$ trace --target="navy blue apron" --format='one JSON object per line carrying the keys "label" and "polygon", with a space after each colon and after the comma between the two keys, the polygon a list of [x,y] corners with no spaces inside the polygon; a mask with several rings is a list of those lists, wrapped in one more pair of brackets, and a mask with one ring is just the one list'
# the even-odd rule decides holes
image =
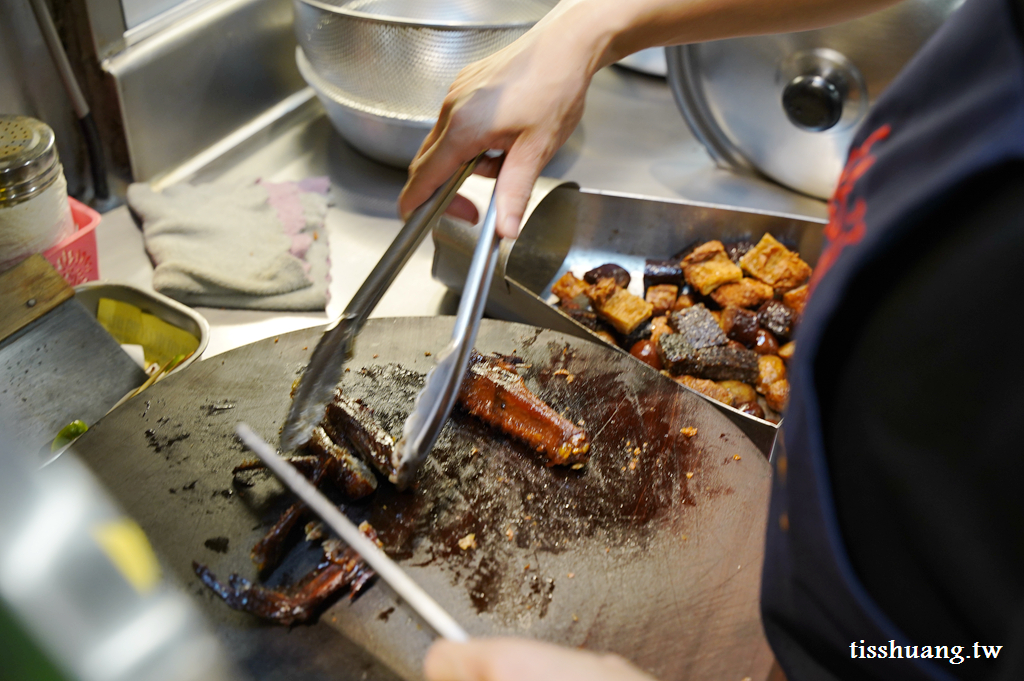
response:
{"label": "navy blue apron", "polygon": [[908,640],[872,599],[856,575],[848,557],[835,510],[813,372],[821,338],[854,276],[899,239],[934,201],[973,174],[1007,160],[1024,157],[1024,55],[1011,0],[969,0],[946,23],[889,87],[855,137],[846,168],[830,206],[827,242],[812,279],[814,290],[798,331],[798,352],[790,368],[791,398],[784,429],[784,450],[777,455],[763,575],[762,612],[767,638],[790,681],[874,679],[882,681],[952,680],[949,660],[906,659],[907,646],[947,643]]}

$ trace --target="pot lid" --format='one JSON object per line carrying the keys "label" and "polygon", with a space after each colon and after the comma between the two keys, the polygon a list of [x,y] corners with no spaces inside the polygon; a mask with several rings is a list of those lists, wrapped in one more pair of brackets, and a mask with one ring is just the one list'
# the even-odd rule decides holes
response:
{"label": "pot lid", "polygon": [[725,40],[668,48],[667,53],[670,85],[687,123],[715,160],[726,167],[761,174],[792,189],[823,199],[830,196],[844,165],[852,138],[872,105],[906,63],[963,0],[906,0],[898,5],[862,18],[820,30]]}

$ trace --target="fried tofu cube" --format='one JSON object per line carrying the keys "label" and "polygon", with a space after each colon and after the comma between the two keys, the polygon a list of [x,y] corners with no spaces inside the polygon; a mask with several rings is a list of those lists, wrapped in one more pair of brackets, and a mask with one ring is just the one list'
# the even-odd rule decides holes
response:
{"label": "fried tofu cube", "polygon": [[683,258],[682,263],[685,280],[703,295],[708,295],[717,288],[725,284],[741,280],[743,275],[741,268],[731,261],[720,241],[712,240],[701,245]]}
{"label": "fried tofu cube", "polygon": [[589,285],[581,280],[576,278],[570,270],[564,274],[552,287],[551,291],[556,296],[564,303],[572,300],[585,293]]}
{"label": "fried tofu cube", "polygon": [[737,282],[724,284],[711,293],[711,298],[722,307],[754,308],[773,298],[774,294],[773,287],[749,277],[745,277]]}
{"label": "fried tofu cube", "polygon": [[606,278],[601,280],[596,284],[587,288],[586,295],[596,313],[611,324],[619,333],[627,335],[633,332],[639,325],[652,316],[654,307],[646,301],[617,286],[614,279]]}
{"label": "fried tofu cube", "polygon": [[766,233],[754,248],[741,257],[739,263],[742,270],[751,276],[777,289],[786,290],[794,289],[804,283],[811,276],[811,267],[796,254],[785,247],[770,234]]}
{"label": "fried tofu cube", "polygon": [[695,302],[692,296],[688,294],[680,294],[673,305],[672,311],[679,311],[693,306]]}
{"label": "fried tofu cube", "polygon": [[783,296],[783,303],[794,311],[798,316],[802,315],[805,306],[809,297],[809,286],[805,284],[787,292]]}
{"label": "fried tofu cube", "polygon": [[689,375],[682,375],[674,378],[675,381],[699,393],[730,406],[734,405],[734,397],[732,392],[713,381],[704,379],[700,379]]}
{"label": "fried tofu cube", "polygon": [[651,285],[647,290],[645,300],[653,306],[653,314],[656,316],[663,315],[670,311],[675,303],[678,295],[678,286],[669,284]]}

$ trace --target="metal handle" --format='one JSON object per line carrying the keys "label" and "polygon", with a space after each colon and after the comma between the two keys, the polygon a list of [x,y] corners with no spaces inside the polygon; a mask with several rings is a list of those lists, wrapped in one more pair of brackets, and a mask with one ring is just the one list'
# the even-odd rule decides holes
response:
{"label": "metal handle", "polygon": [[814,132],[822,132],[835,126],[842,118],[846,88],[841,76],[837,72],[825,75],[819,74],[801,75],[792,80],[783,91],[782,102],[785,113],[791,122],[799,128]]}
{"label": "metal handle", "polygon": [[499,254],[500,242],[496,235],[496,190],[492,195],[470,266],[449,345],[439,355],[437,363],[428,375],[424,387],[417,397],[414,407],[403,428],[403,436],[395,449],[398,460],[394,462],[396,471],[395,482],[401,489],[408,485],[435,442],[456,400],[476,338]]}
{"label": "metal handle", "polygon": [[344,318],[355,320],[357,330],[364,323],[425,236],[431,221],[447,208],[457,190],[472,172],[481,156],[466,163],[444,184],[436,190],[427,201],[416,209],[363,283],[353,296],[341,316],[327,330],[334,329]]}

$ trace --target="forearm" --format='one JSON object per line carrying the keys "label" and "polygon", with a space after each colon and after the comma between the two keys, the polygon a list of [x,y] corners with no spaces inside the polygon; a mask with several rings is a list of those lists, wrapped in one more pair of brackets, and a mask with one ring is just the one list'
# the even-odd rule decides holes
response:
{"label": "forearm", "polygon": [[899,0],[563,0],[540,24],[561,23],[567,40],[577,43],[581,53],[591,55],[591,73],[643,48],[705,41],[734,37],[809,30],[856,18],[895,4]]}

